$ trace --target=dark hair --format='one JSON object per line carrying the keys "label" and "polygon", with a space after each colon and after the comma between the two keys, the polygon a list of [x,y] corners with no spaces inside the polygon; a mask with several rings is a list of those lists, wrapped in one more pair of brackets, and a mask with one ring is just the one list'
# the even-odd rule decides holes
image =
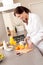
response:
{"label": "dark hair", "polygon": [[32,11],[29,10],[29,9],[23,6],[18,6],[18,7],[14,9],[14,14],[16,17],[16,14],[21,14],[25,11],[27,14]]}

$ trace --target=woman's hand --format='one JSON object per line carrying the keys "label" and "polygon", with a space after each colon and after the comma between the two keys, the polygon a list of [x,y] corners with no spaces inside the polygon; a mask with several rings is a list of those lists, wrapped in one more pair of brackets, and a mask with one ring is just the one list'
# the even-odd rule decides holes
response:
{"label": "woman's hand", "polygon": [[27,42],[29,46],[29,48],[32,48],[33,46],[33,42],[32,44],[31,40],[27,40]]}
{"label": "woman's hand", "polygon": [[30,37],[26,37],[24,40],[29,46],[29,48],[32,48],[33,47],[33,43],[31,42]]}

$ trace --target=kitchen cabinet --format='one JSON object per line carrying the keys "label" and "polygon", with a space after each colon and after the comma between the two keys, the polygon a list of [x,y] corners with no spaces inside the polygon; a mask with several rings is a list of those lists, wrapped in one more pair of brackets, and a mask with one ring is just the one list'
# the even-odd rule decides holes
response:
{"label": "kitchen cabinet", "polygon": [[0,3],[4,4],[2,5],[4,6],[0,7],[0,12],[10,10],[16,8],[16,7],[22,5],[19,3],[14,4],[13,1],[14,0],[1,0]]}

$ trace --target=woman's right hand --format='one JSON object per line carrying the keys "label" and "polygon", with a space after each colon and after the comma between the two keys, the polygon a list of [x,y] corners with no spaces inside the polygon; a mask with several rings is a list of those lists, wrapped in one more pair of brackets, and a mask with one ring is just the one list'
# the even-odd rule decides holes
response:
{"label": "woman's right hand", "polygon": [[32,48],[33,44],[30,39],[30,37],[25,37],[24,41],[29,45],[29,48]]}

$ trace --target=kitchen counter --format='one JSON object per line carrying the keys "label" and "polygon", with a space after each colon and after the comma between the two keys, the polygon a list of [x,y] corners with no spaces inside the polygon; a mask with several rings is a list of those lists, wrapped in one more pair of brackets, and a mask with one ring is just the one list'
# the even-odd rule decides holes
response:
{"label": "kitchen counter", "polygon": [[24,54],[23,54],[20,56],[16,55],[15,51],[11,51],[9,52],[2,50],[4,51],[2,51],[5,56],[5,58],[0,64],[1,65],[43,65],[43,57],[37,48],[35,47],[31,52]]}

